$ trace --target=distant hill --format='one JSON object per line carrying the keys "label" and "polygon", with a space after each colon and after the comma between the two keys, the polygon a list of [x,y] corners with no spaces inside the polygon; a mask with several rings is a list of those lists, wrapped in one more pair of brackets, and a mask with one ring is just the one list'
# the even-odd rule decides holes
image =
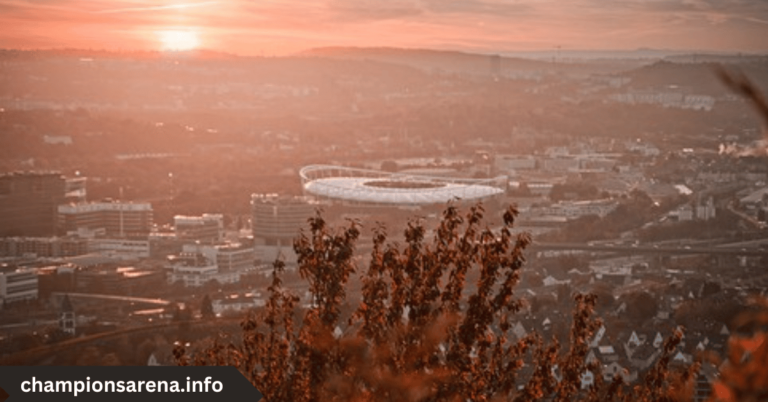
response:
{"label": "distant hill", "polygon": [[[681,63],[666,61],[660,61],[622,74],[632,79],[630,86],[639,89],[659,89],[663,88],[684,90],[694,88],[696,93],[718,96],[730,92],[716,77],[715,68],[720,64],[711,62],[701,63]],[[765,89],[768,88],[768,59],[751,59],[745,62],[734,62],[724,65],[728,70],[741,71],[757,85]]]}
{"label": "distant hill", "polygon": [[217,60],[240,59],[240,56],[227,53],[204,49],[199,49],[184,51],[171,51],[167,52],[157,51],[118,51],[68,48],[60,49],[43,49],[29,50],[7,49],[0,49],[0,60],[5,59],[39,59],[62,58],[86,58],[148,60],[175,58],[201,60]]}
{"label": "distant hill", "polygon": [[[329,57],[290,56],[286,57],[246,57],[202,49],[174,52],[140,51],[121,52],[83,49],[58,49],[24,50],[0,49],[0,61],[36,62],[35,67],[27,67],[21,70],[5,71],[9,75],[18,73],[25,77],[15,77],[21,81],[29,74],[59,79],[65,82],[78,81],[86,82],[95,79],[116,80],[118,84],[126,83],[125,71],[135,71],[136,63],[145,62],[148,73],[134,74],[130,78],[142,82],[162,79],[164,84],[190,83],[195,84],[216,84],[224,82],[280,83],[302,85],[318,85],[340,80],[347,80],[362,77],[378,82],[391,82],[399,79],[422,80],[425,75],[422,70],[406,65],[368,59],[352,60]],[[108,68],[100,69],[96,72],[82,68],[86,59],[97,63],[107,60],[124,62],[117,64],[110,64]],[[172,71],[165,67],[167,61],[181,62]],[[54,60],[65,64],[44,64]]]}
{"label": "distant hill", "polygon": [[609,74],[628,70],[649,63],[649,60],[619,59],[561,59],[553,58],[539,59],[515,55],[467,53],[458,51],[377,47],[366,48],[354,47],[324,47],[307,50],[299,54],[303,56],[350,60],[370,60],[410,66],[431,73],[440,72],[490,76],[497,73],[508,76],[520,75],[524,76],[539,75],[550,73],[584,77],[594,74]]}
{"label": "distant hill", "polygon": [[452,51],[417,49],[389,48],[384,47],[370,48],[344,47],[324,47],[304,51],[299,55],[329,58],[361,60],[372,60],[398,64],[402,64],[433,72],[437,71],[482,74],[492,74],[497,64],[500,71],[540,71],[552,69],[553,63],[526,59],[494,55],[466,53],[457,51]]}
{"label": "distant hill", "polygon": [[689,62],[693,60],[700,62],[711,61],[721,62],[727,59],[754,57],[766,57],[752,54],[742,54],[735,52],[719,52],[692,50],[681,50],[646,48],[641,48],[630,50],[598,50],[576,49],[559,49],[553,49],[530,51],[518,51],[504,52],[508,56],[542,60],[560,59],[565,60],[626,60],[643,60],[650,61],[663,60]]}
{"label": "distant hill", "polygon": [[681,63],[710,63],[733,64],[756,63],[763,63],[768,62],[768,54],[764,55],[746,54],[724,54],[702,53],[687,53],[683,54],[680,54],[668,56],[664,58],[665,61]]}

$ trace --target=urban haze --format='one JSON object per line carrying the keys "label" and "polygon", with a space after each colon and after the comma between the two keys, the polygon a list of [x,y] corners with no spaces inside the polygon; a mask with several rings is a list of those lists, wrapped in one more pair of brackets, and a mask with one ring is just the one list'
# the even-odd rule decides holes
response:
{"label": "urban haze", "polygon": [[[361,231],[349,261],[354,267],[333,333],[338,339],[358,331],[354,313],[364,298],[377,233],[386,232],[388,244],[405,249],[413,226],[424,228],[425,250],[436,251],[447,212],[455,207],[465,219],[474,206],[483,209],[483,229],[501,236],[511,205],[518,213],[511,231],[530,236],[513,294],[521,303],[504,336],[514,342],[535,333],[569,345],[575,294],[597,294],[594,315],[602,320],[586,341],[586,363],[597,362],[607,383],[617,376],[627,384],[640,384],[664,353],[664,341],[678,331],[684,336],[670,353],[670,366],[689,367],[700,362],[689,400],[708,400],[737,339],[760,339],[747,354],[764,354],[765,322],[747,325],[736,317],[764,308],[768,277],[768,71],[768,6],[761,2],[635,1],[624,4],[466,1],[320,2],[280,1],[252,5],[241,2],[63,1],[45,2],[1,1],[0,66],[0,365],[176,365],[180,347],[192,355],[223,335],[239,341],[245,317],[266,312],[278,265],[283,289],[296,297],[296,322],[319,304],[302,267],[301,236],[311,236],[312,218],[321,217],[331,235],[353,226]],[[578,378],[583,393],[595,383],[595,373],[585,369]],[[479,273],[469,269],[465,294],[477,291]],[[533,371],[521,368],[517,390],[523,390]]]}

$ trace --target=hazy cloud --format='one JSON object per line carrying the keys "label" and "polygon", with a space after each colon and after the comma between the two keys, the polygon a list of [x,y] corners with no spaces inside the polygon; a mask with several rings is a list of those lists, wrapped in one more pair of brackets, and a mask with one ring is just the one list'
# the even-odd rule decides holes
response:
{"label": "hazy cloud", "polygon": [[491,1],[475,0],[453,1],[429,0],[424,0],[425,7],[431,12],[436,13],[458,13],[472,15],[485,15],[511,17],[531,12],[535,9],[536,1],[527,2],[519,1]]}
{"label": "hazy cloud", "polygon": [[157,48],[157,39],[153,32],[171,27],[183,27],[199,31],[203,45],[226,51],[250,54],[266,51],[272,54],[289,53],[316,46],[360,46],[455,47],[461,50],[501,52],[511,50],[556,47],[597,49],[651,47],[768,51],[768,42],[757,38],[768,38],[768,1],[762,0],[516,0],[232,0],[206,1],[114,0],[0,0],[0,46],[37,46],[48,41],[51,47],[71,46],[121,48]]}
{"label": "hazy cloud", "polygon": [[167,10],[176,10],[215,5],[221,3],[217,1],[207,1],[209,2],[175,4],[163,5],[156,5],[133,7],[115,8],[97,11],[95,12],[99,14],[114,13],[139,12],[147,12]]}
{"label": "hazy cloud", "polygon": [[342,0],[330,0],[327,4],[327,9],[331,19],[352,22],[364,22],[372,20],[387,20],[412,17],[423,13],[423,9],[418,2],[406,0],[389,0],[385,1],[377,0],[360,0],[356,1]]}

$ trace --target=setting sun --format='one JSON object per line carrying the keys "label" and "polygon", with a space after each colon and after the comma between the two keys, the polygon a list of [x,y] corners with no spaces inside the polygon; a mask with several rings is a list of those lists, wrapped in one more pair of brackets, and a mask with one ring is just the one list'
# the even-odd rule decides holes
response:
{"label": "setting sun", "polygon": [[156,32],[161,43],[162,50],[175,51],[180,51],[191,50],[197,48],[199,44],[199,39],[197,33],[193,31],[183,30],[164,30]]}

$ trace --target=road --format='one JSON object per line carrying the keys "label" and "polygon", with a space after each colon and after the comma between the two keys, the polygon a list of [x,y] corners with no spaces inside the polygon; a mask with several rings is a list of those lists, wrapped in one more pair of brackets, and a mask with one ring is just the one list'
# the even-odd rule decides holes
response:
{"label": "road", "polygon": [[534,243],[527,249],[531,251],[564,250],[576,250],[598,252],[612,252],[634,254],[678,255],[689,254],[727,255],[742,256],[764,256],[768,257],[768,249],[753,248],[717,247],[676,246],[674,247],[666,246],[644,245],[633,246],[623,245],[592,245],[581,243]]}
{"label": "road", "polygon": [[83,298],[104,300],[113,301],[120,301],[156,305],[163,306],[167,306],[171,304],[170,301],[162,299],[155,299],[135,297],[99,294],[75,293],[52,292],[51,297],[63,297],[67,295],[71,298]]}

